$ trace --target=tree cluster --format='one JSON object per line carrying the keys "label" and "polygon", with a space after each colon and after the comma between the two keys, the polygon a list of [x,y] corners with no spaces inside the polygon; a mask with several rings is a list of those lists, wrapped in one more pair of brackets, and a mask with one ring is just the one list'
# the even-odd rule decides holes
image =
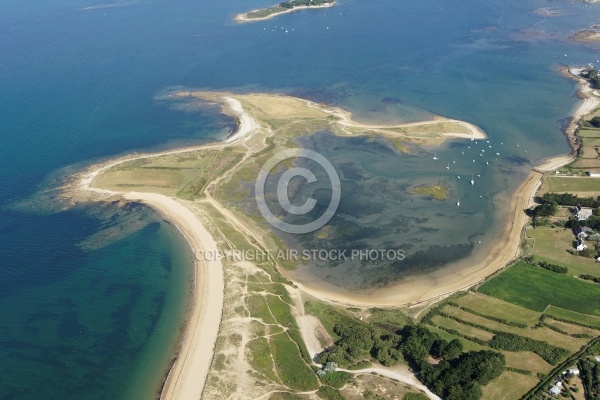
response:
{"label": "tree cluster", "polygon": [[568,350],[550,345],[546,342],[537,340],[506,332],[502,332],[495,335],[488,343],[489,346],[495,349],[514,352],[525,351],[531,351],[538,355],[550,364],[555,365],[570,353]]}
{"label": "tree cluster", "polygon": [[482,397],[481,385],[486,385],[492,380],[499,376],[504,370],[505,364],[505,357],[503,354],[487,350],[477,352],[473,351],[463,354],[457,358],[449,361],[444,361],[437,365],[425,364],[421,371],[421,377],[424,383],[434,392],[443,398],[449,400],[476,400]]}
{"label": "tree cluster", "polygon": [[565,227],[573,229],[586,226],[591,228],[595,230],[600,230],[600,216],[593,215],[586,220],[579,221],[575,218],[571,218],[566,222]]}
{"label": "tree cluster", "polygon": [[551,264],[545,261],[537,262],[537,266],[558,273],[565,274],[568,272],[568,268],[566,267],[554,264]]}
{"label": "tree cluster", "polygon": [[[352,364],[358,360],[373,357],[384,366],[392,366],[404,360],[415,368],[420,368],[422,381],[439,395],[449,399],[480,399],[482,391],[480,387],[496,377],[503,371],[505,362],[504,355],[493,351],[486,351],[463,353],[462,343],[457,339],[448,341],[421,325],[407,326],[401,330],[393,332],[381,332],[372,327],[353,326],[349,327],[339,324],[334,326],[334,331],[341,339],[318,355],[316,361],[322,364],[334,362],[341,366]],[[440,360],[438,366],[428,363],[428,357]]]}
{"label": "tree cluster", "polygon": [[582,274],[584,275],[580,275],[580,278],[585,280],[589,280],[600,284],[600,278],[594,276],[589,274]]}
{"label": "tree cluster", "polygon": [[530,216],[535,217],[546,217],[553,216],[558,210],[558,205],[555,201],[551,203],[547,203],[541,204],[529,211]]}
{"label": "tree cluster", "polygon": [[540,204],[550,204],[555,203],[559,205],[566,206],[570,206],[574,207],[578,205],[585,207],[596,208],[600,207],[600,200],[596,197],[580,197],[576,195],[569,193],[546,193],[537,199]]}
{"label": "tree cluster", "polygon": [[585,391],[586,395],[586,399],[595,400],[600,400],[600,364],[585,359],[580,362],[580,377],[582,381]]}
{"label": "tree cluster", "polygon": [[334,332],[341,338],[333,345],[326,349],[318,355],[316,361],[321,364],[325,364],[328,362],[333,362],[341,366],[347,366],[353,364],[358,360],[362,358],[370,358],[372,350],[374,346],[376,336],[374,331],[370,328],[359,326],[354,326],[350,327],[339,324],[334,325]]}

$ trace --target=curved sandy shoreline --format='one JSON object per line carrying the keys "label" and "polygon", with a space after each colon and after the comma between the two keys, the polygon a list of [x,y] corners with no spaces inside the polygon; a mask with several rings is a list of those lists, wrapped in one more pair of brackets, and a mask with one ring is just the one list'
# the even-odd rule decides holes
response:
{"label": "curved sandy shoreline", "polygon": [[433,274],[408,278],[400,283],[391,285],[385,288],[378,289],[373,293],[361,295],[354,293],[349,295],[322,287],[318,288],[295,281],[294,282],[301,290],[317,298],[346,306],[365,307],[389,307],[405,305],[412,306],[431,301],[440,300],[456,292],[465,290],[483,281],[492,274],[506,266],[519,256],[523,229],[527,224],[530,218],[522,211],[533,205],[535,194],[541,185],[544,173],[570,163],[576,158],[571,155],[554,157],[532,170],[525,181],[520,185],[512,199],[509,213],[510,217],[506,229],[503,233],[501,239],[489,252],[485,259],[471,266],[458,269],[449,268],[443,269]]}
{"label": "curved sandy shoreline", "polygon": [[[201,397],[204,386],[212,361],[223,309],[224,293],[224,275],[221,259],[209,261],[202,261],[195,260],[194,271],[194,284],[192,306],[187,322],[184,335],[177,356],[164,385],[160,399],[177,400],[187,399],[194,400]],[[140,201],[159,212],[176,225],[189,242],[193,252],[200,250],[218,251],[216,242],[195,214],[182,203],[167,196],[151,193],[130,192],[123,195],[124,199],[131,201]]]}

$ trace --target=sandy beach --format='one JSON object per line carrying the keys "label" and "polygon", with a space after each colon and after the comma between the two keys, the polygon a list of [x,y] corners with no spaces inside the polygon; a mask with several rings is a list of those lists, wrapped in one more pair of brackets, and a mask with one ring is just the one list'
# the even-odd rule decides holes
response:
{"label": "sandy beach", "polygon": [[[223,306],[224,273],[221,261],[217,259],[212,261],[195,261],[194,290],[193,289],[192,309],[188,318],[184,336],[176,359],[163,388],[161,399],[197,399],[201,397],[205,381],[212,362],[214,346],[218,335]],[[126,200],[143,202],[160,213],[166,218],[174,223],[188,240],[194,252],[201,250],[218,251],[217,244],[195,214],[183,203],[163,195],[148,193],[129,192],[123,195]]]}
{"label": "sandy beach", "polygon": [[226,97],[225,99],[234,115],[238,118],[238,127],[235,133],[226,139],[225,143],[230,144],[240,141],[251,133],[255,130],[259,128],[260,126],[248,113],[244,112],[242,105],[239,101],[230,97]]}
{"label": "sandy beach", "polygon": [[[161,399],[197,399],[201,397],[205,382],[213,357],[213,351],[218,335],[224,300],[224,275],[221,260],[217,259],[210,261],[194,261],[194,280],[190,303],[191,307],[186,319],[186,325],[183,337],[177,352],[176,358],[162,389]],[[194,253],[198,251],[218,251],[217,244],[200,220],[190,209],[186,203],[160,194],[135,192],[119,193],[91,187],[93,179],[104,170],[134,158],[129,157],[121,160],[103,165],[84,175],[80,183],[80,188],[91,193],[107,196],[118,196],[129,201],[139,201],[149,206],[175,225],[186,239]]]}
{"label": "sandy beach", "polygon": [[437,124],[443,122],[450,122],[458,124],[465,128],[470,133],[452,132],[444,132],[442,136],[466,139],[482,140],[487,138],[487,134],[480,128],[475,125],[468,122],[437,116],[434,120],[426,121],[412,122],[395,125],[381,125],[365,124],[357,122],[352,119],[352,113],[342,109],[334,107],[329,107],[306,100],[298,99],[306,102],[307,106],[318,109],[339,118],[339,124],[347,127],[362,128],[371,130],[397,128],[403,128],[421,125],[428,125]]}

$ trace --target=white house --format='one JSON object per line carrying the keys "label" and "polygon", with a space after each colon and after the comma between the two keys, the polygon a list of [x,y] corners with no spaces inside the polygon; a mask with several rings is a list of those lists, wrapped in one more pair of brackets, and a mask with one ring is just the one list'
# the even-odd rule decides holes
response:
{"label": "white house", "polygon": [[560,395],[561,391],[561,383],[559,382],[557,382],[557,384],[553,386],[549,389],[549,393],[554,396],[556,396]]}
{"label": "white house", "polygon": [[600,362],[600,356],[596,355],[595,357],[594,355],[594,358],[596,362]]}
{"label": "white house", "polygon": [[575,366],[570,368],[565,372],[575,375],[579,375],[580,373],[579,369]]}
{"label": "white house", "polygon": [[581,251],[582,251],[587,248],[587,246],[583,240],[584,239],[580,239],[578,242],[576,249],[578,252]]}
{"label": "white house", "polygon": [[587,174],[591,177],[600,177],[600,172],[596,172],[588,171]]}
{"label": "white house", "polygon": [[578,221],[583,221],[589,219],[593,214],[593,212],[592,208],[584,207],[579,208],[581,209],[578,208],[576,215]]}

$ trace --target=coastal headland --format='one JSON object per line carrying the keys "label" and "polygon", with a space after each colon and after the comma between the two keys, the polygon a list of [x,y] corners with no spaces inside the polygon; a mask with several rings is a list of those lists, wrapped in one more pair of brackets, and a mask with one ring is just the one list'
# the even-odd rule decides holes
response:
{"label": "coastal headland", "polygon": [[[65,190],[65,195],[76,201],[110,201],[118,198],[145,203],[175,224],[187,239],[194,253],[238,249],[260,249],[268,252],[283,246],[265,224],[235,208],[237,177],[248,183],[255,179],[262,161],[288,145],[290,140],[321,130],[326,130],[340,136],[366,136],[370,138],[385,138],[398,151],[411,154],[415,146],[438,145],[449,138],[482,139],[487,137],[481,129],[467,122],[439,117],[429,121],[394,125],[370,125],[353,121],[351,114],[344,110],[289,96],[265,94],[243,94],[179,90],[163,93],[162,98],[216,103],[221,106],[224,113],[238,119],[238,129],[225,142],[151,154],[132,155],[91,167],[77,176]],[[281,323],[282,316],[276,312],[273,295],[291,306],[292,314],[298,321],[305,316],[301,299],[314,298],[335,304],[353,307],[395,306],[416,306],[438,301],[457,291],[469,288],[505,266],[519,255],[522,232],[527,220],[522,210],[529,207],[545,173],[572,161],[573,156],[560,156],[534,169],[512,199],[511,215],[502,238],[490,251],[485,261],[459,271],[448,268],[432,276],[416,277],[379,289],[367,296],[347,294],[288,280],[284,267],[272,258],[257,263],[235,260],[202,259],[196,262],[191,306],[184,335],[161,395],[162,399],[197,398],[204,393],[239,393],[245,390],[261,391],[239,377],[235,388],[225,390],[222,386],[229,375],[230,380],[245,374],[244,368],[261,369],[242,354],[231,354],[231,348],[243,348],[254,340],[281,334],[299,344],[294,330]],[[250,322],[261,297],[268,300],[268,314],[276,321],[269,327],[257,327]],[[319,330],[320,324],[298,327],[307,342],[307,331]],[[312,343],[326,343],[326,334],[317,340],[312,332]],[[281,378],[283,371],[278,379],[289,388],[294,385]],[[229,358],[236,359],[241,365],[226,364]],[[585,110],[598,104],[596,99],[594,104],[584,104]],[[309,382],[306,390],[314,388]]]}

